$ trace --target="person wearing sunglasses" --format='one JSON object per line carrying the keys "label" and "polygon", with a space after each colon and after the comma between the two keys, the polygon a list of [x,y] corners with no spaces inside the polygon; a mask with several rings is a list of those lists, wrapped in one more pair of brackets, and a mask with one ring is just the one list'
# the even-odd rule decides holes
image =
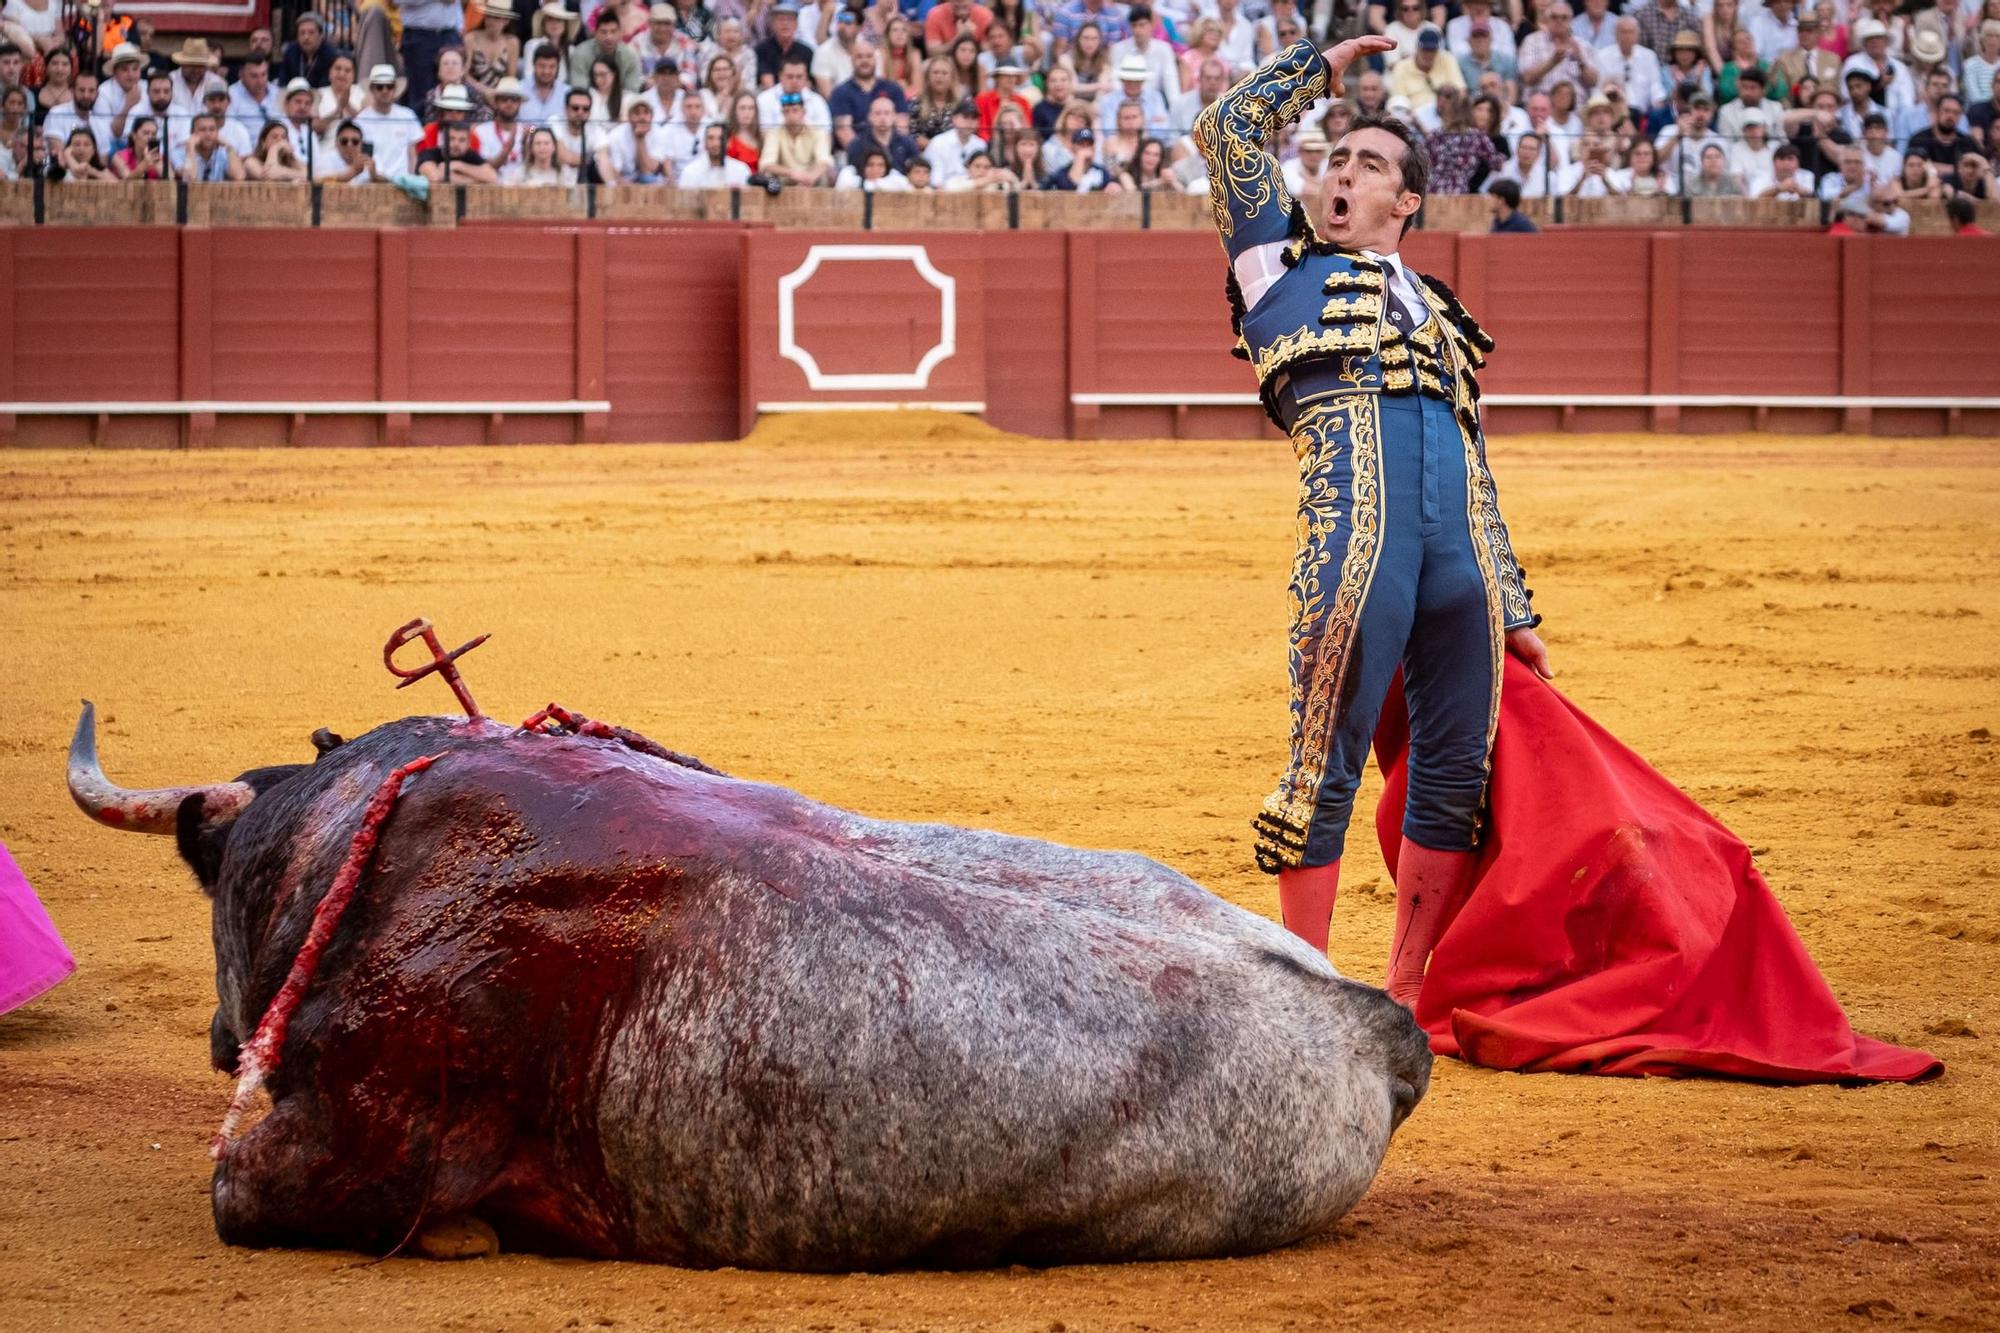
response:
{"label": "person wearing sunglasses", "polygon": [[322,182],[364,185],[375,183],[379,179],[372,154],[372,145],[367,142],[360,127],[352,119],[339,124],[334,135],[335,159],[315,161],[315,179]]}

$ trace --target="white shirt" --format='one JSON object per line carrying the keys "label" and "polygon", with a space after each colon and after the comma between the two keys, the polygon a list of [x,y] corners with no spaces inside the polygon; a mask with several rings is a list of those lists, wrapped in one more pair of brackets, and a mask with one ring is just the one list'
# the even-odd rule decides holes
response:
{"label": "white shirt", "polygon": [[850,52],[836,40],[830,40],[815,46],[809,70],[810,76],[816,83],[829,89],[834,88],[850,79],[853,73],[853,61]]}
{"label": "white shirt", "polygon": [[[185,162],[186,145],[192,135],[194,114],[175,114],[169,118],[167,129],[168,163],[177,174]],[[249,156],[252,146],[247,128],[237,121],[224,119],[218,125],[218,143],[226,147],[240,160]]]}
{"label": "white shirt", "polygon": [[1325,159],[1322,155],[1320,171],[1308,179],[1306,175],[1303,160],[1296,157],[1282,164],[1281,171],[1287,189],[1295,200],[1311,200],[1317,197],[1325,176]]}
{"label": "white shirt", "polygon": [[748,184],[750,172],[746,164],[734,158],[726,157],[720,165],[710,164],[705,156],[690,161],[681,171],[676,182],[680,188],[737,188]]}
{"label": "white shirt", "polygon": [[386,112],[379,112],[371,105],[352,118],[374,149],[373,158],[381,175],[386,178],[410,173],[413,169],[412,146],[422,137],[423,127],[412,110],[399,104],[394,105]]}
{"label": "white shirt", "polygon": [[[817,91],[807,87],[801,94],[804,101],[806,127],[832,132],[832,119],[828,103]],[[757,94],[761,128],[768,130],[780,127],[783,121],[780,103],[781,89],[774,84]]]}
{"label": "white shirt", "polygon": [[1128,38],[1114,45],[1111,54],[1114,69],[1126,56],[1137,56],[1147,62],[1149,74],[1144,86],[1150,92],[1158,94],[1162,99],[1178,96],[1181,91],[1177,62],[1170,47],[1155,36],[1144,52],[1139,49],[1134,38]]}
{"label": "white shirt", "polygon": [[[1813,174],[1802,169],[1794,171],[1792,184],[1771,197],[1784,200],[1813,199],[1817,194]],[[1752,197],[1756,197],[1776,183],[1774,174],[1766,173],[1745,190]]]}
{"label": "white shirt", "polygon": [[905,177],[892,169],[882,178],[872,181],[864,181],[854,166],[843,166],[833,188],[841,190],[860,190],[871,193],[890,192],[911,192],[913,188]]}
{"label": "white shirt", "polygon": [[60,155],[71,133],[78,128],[90,128],[100,154],[108,164],[113,148],[108,117],[100,121],[93,115],[79,115],[72,101],[61,104],[50,110],[43,124],[43,135],[49,146],[49,151],[52,158]]}
{"label": "white shirt", "polygon": [[518,118],[513,127],[513,137],[505,157],[501,157],[502,134],[495,122],[483,122],[473,126],[472,141],[475,151],[490,164],[498,168],[503,168],[521,161],[526,150],[528,140],[536,126]]}
{"label": "white shirt", "polygon": [[[1462,64],[1471,61],[1470,35],[1472,19],[1469,15],[1462,14],[1448,20],[1445,31],[1446,44],[1456,59]],[[1491,35],[1491,51],[1496,56],[1516,57],[1516,42],[1511,28],[1504,19],[1496,15],[1487,20]]]}
{"label": "white shirt", "polygon": [[172,80],[173,94],[173,110],[191,115],[196,114],[204,109],[207,90],[212,87],[227,91],[229,85],[221,76],[213,72],[206,73],[197,85],[190,89],[181,71],[177,71]]}
{"label": "white shirt", "polygon": [[932,139],[924,152],[932,170],[932,187],[940,189],[952,179],[966,174],[965,161],[975,152],[986,148],[986,142],[975,135],[961,138],[956,127]]}
{"label": "white shirt", "polygon": [[692,129],[681,119],[662,125],[660,132],[666,145],[666,158],[672,167],[666,174],[675,181],[686,165],[702,154],[705,123],[697,123]]}
{"label": "white shirt", "polygon": [[[603,145],[615,172],[622,179],[631,177],[638,169],[638,141],[632,125],[627,123],[618,126],[609,133]],[[672,168],[669,159],[667,137],[663,128],[656,127],[646,132],[645,143],[646,152],[656,163],[667,164],[662,166],[662,174],[671,174]]]}
{"label": "white shirt", "polygon": [[1879,154],[1869,152],[1865,141],[1857,145],[1860,149],[1869,179],[1875,183],[1896,183],[1903,165],[1903,156],[1892,144],[1886,145]]}
{"label": "white shirt", "polygon": [[1650,110],[1665,97],[1658,57],[1650,47],[1636,41],[1631,55],[1621,52],[1615,43],[1597,50],[1597,64],[1602,77],[1615,80],[1623,86],[1628,104],[1642,111]]}
{"label": "white shirt", "polygon": [[[1282,262],[1282,253],[1288,242],[1276,241],[1252,247],[1237,257],[1233,265],[1244,301],[1246,311],[1252,309],[1288,270]],[[1363,249],[1360,253],[1381,263],[1390,271],[1390,283],[1398,298],[1413,314],[1420,317],[1427,308],[1413,276],[1397,253],[1386,255]]]}

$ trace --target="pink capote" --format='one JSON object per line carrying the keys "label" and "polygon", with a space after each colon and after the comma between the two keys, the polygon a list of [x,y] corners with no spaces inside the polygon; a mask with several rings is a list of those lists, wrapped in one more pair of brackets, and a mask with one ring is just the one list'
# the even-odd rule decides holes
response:
{"label": "pink capote", "polygon": [[[1436,1053],[1503,1070],[1626,1075],[1723,1075],[1792,1083],[1922,1079],[1943,1070],[1935,1056],[1858,1035],[1738,838],[1518,660],[1508,656],[1493,761],[1490,820],[1473,890],[1435,949],[1416,1011]],[[1393,875],[1407,788],[1407,711],[1398,681],[1384,708],[1374,743],[1388,783],[1377,813],[1378,836]]]}
{"label": "pink capote", "polygon": [[66,978],[75,969],[75,961],[62,942],[54,926],[4,845],[0,845],[0,1014],[28,1002]]}

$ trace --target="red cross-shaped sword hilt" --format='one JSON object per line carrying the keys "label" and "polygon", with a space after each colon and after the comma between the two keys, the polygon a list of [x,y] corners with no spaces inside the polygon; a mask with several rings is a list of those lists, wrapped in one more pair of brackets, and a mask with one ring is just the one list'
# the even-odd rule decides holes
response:
{"label": "red cross-shaped sword hilt", "polygon": [[[433,673],[441,674],[458,699],[468,718],[477,719],[483,716],[455,666],[456,659],[484,643],[491,635],[483,634],[447,654],[443,649],[430,622],[420,616],[399,628],[389,639],[384,650],[384,665],[391,673],[401,678],[397,688],[402,689]],[[401,646],[420,638],[431,651],[432,660],[413,670],[405,670],[395,665],[394,656]]]}

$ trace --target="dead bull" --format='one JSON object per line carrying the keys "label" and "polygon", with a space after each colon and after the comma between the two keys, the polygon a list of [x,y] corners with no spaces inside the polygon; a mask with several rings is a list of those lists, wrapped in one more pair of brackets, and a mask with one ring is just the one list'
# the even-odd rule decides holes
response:
{"label": "dead bull", "polygon": [[1295,1241],[1341,1217],[1373,1180],[1391,1135],[1427,1087],[1430,1057],[1416,1024],[1381,992],[1346,980],[1277,925],[1228,904],[1153,860],[950,827],[879,822],[716,771],[599,723],[596,735],[511,729],[486,719],[403,718],[344,745],[326,738],[314,763],[256,770],[215,786],[134,793],[103,778],[87,704],[71,754],[71,789],[87,812],[115,827],[173,835],[212,903],[218,998],[212,1059],[226,1071],[294,971],[316,912],[353,852],[369,799],[399,769],[413,773],[378,828],[359,886],[300,990],[265,1079],[273,1109],[219,1158],[212,1189],[217,1232],[231,1244],[386,1248],[424,1219],[476,1214],[514,1248],[692,1264],[824,1270],[1175,1258],[1252,1252]]}

